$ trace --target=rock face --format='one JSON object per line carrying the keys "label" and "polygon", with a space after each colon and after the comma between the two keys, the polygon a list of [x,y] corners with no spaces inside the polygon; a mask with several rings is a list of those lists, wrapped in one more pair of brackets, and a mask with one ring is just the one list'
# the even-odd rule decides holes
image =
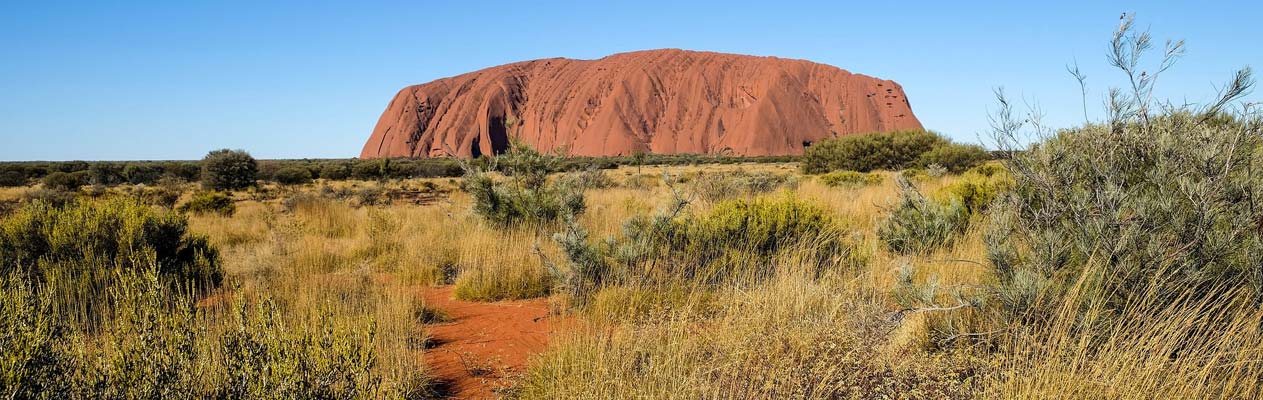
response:
{"label": "rock face", "polygon": [[804,146],[818,140],[847,134],[922,128],[898,83],[847,72],[836,67],[801,60],[667,49],[622,53],[595,60],[545,59],[507,64],[402,89],[389,104],[363,148],[360,158],[470,156],[502,152],[514,137],[543,151],[560,148],[574,156],[628,155],[634,152],[757,155],[801,154]]}

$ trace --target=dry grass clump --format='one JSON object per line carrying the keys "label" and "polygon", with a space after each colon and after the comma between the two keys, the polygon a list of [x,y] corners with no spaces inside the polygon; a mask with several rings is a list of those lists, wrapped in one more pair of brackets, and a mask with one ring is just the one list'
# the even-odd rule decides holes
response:
{"label": "dry grass clump", "polygon": [[989,369],[985,361],[962,353],[932,356],[886,357],[880,350],[888,324],[883,322],[881,306],[805,277],[789,274],[748,290],[723,291],[715,296],[724,306],[697,313],[686,307],[632,324],[573,333],[539,358],[519,388],[523,398],[971,398]]}

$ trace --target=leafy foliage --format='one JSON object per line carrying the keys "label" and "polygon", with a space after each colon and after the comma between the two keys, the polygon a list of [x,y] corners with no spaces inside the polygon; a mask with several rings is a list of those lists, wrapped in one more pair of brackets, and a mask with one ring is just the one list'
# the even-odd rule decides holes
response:
{"label": "leafy foliage", "polygon": [[[1263,208],[1256,206],[1263,197],[1263,176],[1258,175],[1263,161],[1263,125],[1247,104],[1238,115],[1227,115],[1221,110],[1247,92],[1253,83],[1248,69],[1241,71],[1224,87],[1219,98],[1203,108],[1158,108],[1149,95],[1157,75],[1182,54],[1182,42],[1169,42],[1157,73],[1141,73],[1140,56],[1149,46],[1149,34],[1133,32],[1130,18],[1124,19],[1111,44],[1110,61],[1135,83],[1131,90],[1112,90],[1107,107],[1107,122],[1052,133],[1038,125],[1038,118],[1016,115],[1002,92],[998,93],[1001,105],[993,120],[995,139],[1013,158],[1005,163],[1013,176],[1013,194],[998,204],[992,230],[987,234],[989,255],[1000,279],[995,291],[1012,295],[1000,296],[1006,312],[1023,320],[1038,320],[1052,312],[1036,299],[1064,299],[1072,290],[1085,308],[1094,301],[1111,308],[1140,303],[1162,306],[1183,298],[1206,299],[1247,288],[1257,302],[1263,292],[1263,238],[1258,227],[1263,218]],[[1016,147],[1031,133],[1039,142],[1023,152]]]}
{"label": "leafy foliage", "polygon": [[86,171],[79,171],[75,172],[54,172],[44,176],[43,183],[45,187],[53,190],[68,191],[78,190],[79,187],[88,184],[88,175]]}
{"label": "leafy foliage", "polygon": [[216,190],[238,190],[255,186],[259,169],[257,161],[249,154],[242,150],[221,149],[209,152],[202,161],[202,183],[207,189]]}
{"label": "leafy foliage", "polygon": [[521,143],[513,143],[508,152],[496,158],[494,166],[505,175],[508,179],[496,179],[489,171],[469,166],[461,186],[473,199],[473,211],[486,221],[499,226],[508,226],[520,224],[544,224],[556,222],[566,215],[579,215],[585,207],[582,189],[563,182],[548,182],[548,172],[553,169],[559,158],[540,153]]}
{"label": "leafy foliage", "polygon": [[588,243],[586,232],[571,220],[567,220],[567,230],[554,236],[568,258],[568,265],[561,283],[577,300],[582,301],[601,286],[615,284],[620,280],[647,283],[689,282],[710,285],[741,281],[757,281],[765,279],[774,272],[769,266],[776,256],[804,256],[800,262],[817,275],[835,266],[854,266],[862,263],[863,257],[845,235],[844,225],[824,209],[790,195],[752,200],[731,200],[720,203],[703,216],[684,213],[688,202],[678,197],[671,207],[653,216],[636,216],[624,224],[623,236],[595,244]]}
{"label": "leafy foliage", "polygon": [[935,202],[922,195],[908,179],[900,175],[898,182],[901,194],[900,203],[893,209],[885,220],[878,226],[877,233],[891,251],[902,254],[926,253],[949,244],[967,228],[969,220],[967,208],[954,198],[945,203]]}
{"label": "leafy foliage", "polygon": [[990,153],[978,145],[950,143],[946,143],[924,153],[917,158],[916,164],[927,168],[932,165],[938,165],[953,173],[960,173],[992,159]]}
{"label": "leafy foliage", "polygon": [[189,200],[177,208],[177,211],[196,214],[217,214],[225,216],[231,216],[236,210],[236,206],[231,196],[226,193],[217,191],[201,191],[203,192],[194,193]]}
{"label": "leafy foliage", "polygon": [[787,174],[779,174],[768,172],[749,172],[742,169],[721,173],[707,174],[703,173],[691,178],[693,182],[693,191],[700,199],[709,202],[716,202],[732,198],[751,197],[770,192],[783,188],[796,186],[797,182],[796,178]]}
{"label": "leafy foliage", "polygon": [[805,149],[801,167],[805,173],[815,174],[838,170],[846,170],[864,172],[875,170],[898,170],[914,164],[922,154],[949,143],[946,139],[936,133],[925,131],[899,131],[888,133],[873,133],[857,135],[849,135],[823,140]]}
{"label": "leafy foliage", "polygon": [[883,180],[883,176],[875,173],[865,173],[853,171],[836,171],[820,175],[818,179],[827,186],[834,187],[852,187],[850,188],[882,184]]}
{"label": "leafy foliage", "polygon": [[75,202],[62,208],[39,202],[29,204],[0,221],[0,273],[20,272],[35,277],[59,277],[76,282],[109,275],[109,271],[93,270],[103,264],[113,265],[126,270],[137,270],[154,264],[160,275],[169,282],[214,287],[220,284],[223,274],[219,264],[218,253],[203,237],[188,233],[187,222],[183,216],[167,211],[160,211],[127,198],[114,198],[109,200]]}
{"label": "leafy foliage", "polygon": [[273,180],[279,183],[287,185],[296,185],[310,183],[313,178],[311,172],[306,168],[294,166],[289,166],[287,167],[283,167],[276,171],[273,176]]}

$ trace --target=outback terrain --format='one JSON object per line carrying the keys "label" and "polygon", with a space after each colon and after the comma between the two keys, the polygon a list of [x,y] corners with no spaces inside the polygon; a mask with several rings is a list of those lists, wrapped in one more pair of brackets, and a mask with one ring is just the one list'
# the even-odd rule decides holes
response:
{"label": "outback terrain", "polygon": [[1151,55],[1151,39],[1125,15],[1106,56],[1129,86],[1112,90],[1099,119],[1061,128],[1042,125],[1039,112],[997,90],[987,148],[923,129],[897,84],[803,61],[672,50],[626,53],[590,61],[547,59],[507,65],[406,88],[393,99],[357,160],[258,160],[245,150],[216,149],[197,161],[0,162],[0,399],[281,399],[476,398],[547,399],[1263,399],[1263,119],[1246,97],[1255,83],[1248,67],[1229,77],[1208,103],[1176,106],[1153,99],[1153,85],[1184,52],[1178,41]]}

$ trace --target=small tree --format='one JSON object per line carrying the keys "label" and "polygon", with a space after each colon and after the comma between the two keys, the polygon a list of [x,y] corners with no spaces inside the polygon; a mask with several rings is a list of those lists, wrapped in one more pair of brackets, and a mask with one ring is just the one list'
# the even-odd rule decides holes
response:
{"label": "small tree", "polygon": [[258,163],[251,155],[243,150],[236,150],[222,149],[210,152],[202,161],[202,183],[206,188],[216,190],[236,190],[255,186],[258,172]]}
{"label": "small tree", "polygon": [[642,174],[642,168],[647,160],[647,153],[640,149],[634,149],[631,155],[632,162],[637,166],[637,173],[638,175]]}

